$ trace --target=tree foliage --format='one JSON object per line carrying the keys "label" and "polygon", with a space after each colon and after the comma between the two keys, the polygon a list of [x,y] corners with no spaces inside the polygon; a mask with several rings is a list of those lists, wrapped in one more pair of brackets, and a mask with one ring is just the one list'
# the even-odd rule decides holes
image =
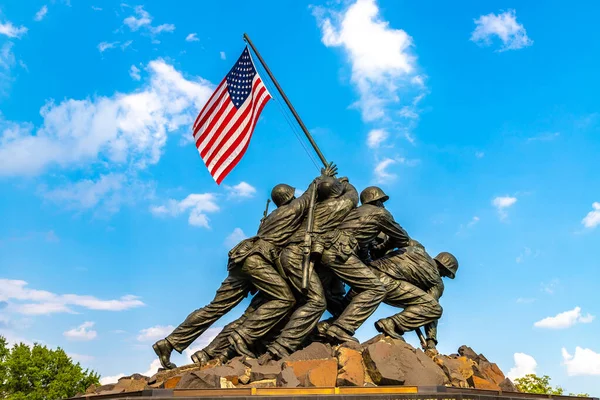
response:
{"label": "tree foliage", "polygon": [[9,348],[6,339],[0,335],[0,398],[11,400],[51,400],[68,398],[85,391],[90,385],[99,383],[99,375],[89,370],[83,370],[79,363],[74,363],[70,357],[60,348],[53,350],[35,343],[32,347],[21,343]]}
{"label": "tree foliage", "polygon": [[[523,377],[515,379],[515,384],[518,390],[522,392],[539,394],[562,395],[564,394],[564,389],[559,386],[553,388],[550,383],[551,379],[549,376],[545,375],[540,377],[534,374],[529,374]],[[585,397],[589,397],[589,394],[585,393],[577,394],[569,393],[569,396]]]}

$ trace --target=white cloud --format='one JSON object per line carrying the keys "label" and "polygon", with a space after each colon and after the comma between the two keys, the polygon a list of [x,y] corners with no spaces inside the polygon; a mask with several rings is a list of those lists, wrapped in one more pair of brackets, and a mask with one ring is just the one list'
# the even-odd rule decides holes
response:
{"label": "white cloud", "polygon": [[467,225],[469,228],[477,224],[480,220],[481,219],[477,216],[474,216],[471,220]]}
{"label": "white cloud", "polygon": [[199,38],[197,37],[197,33],[191,33],[187,35],[185,39],[186,41],[191,42],[199,41]]}
{"label": "white cloud", "polygon": [[122,51],[123,49],[123,51],[130,46],[133,42],[133,40],[129,40],[125,42],[120,46],[120,47]]}
{"label": "white cloud", "polygon": [[51,166],[68,167],[110,162],[112,169],[122,168],[128,170],[142,169],[159,161],[169,133],[191,125],[197,113],[212,93],[214,86],[204,79],[186,80],[181,73],[161,59],[149,62],[150,83],[142,89],[128,94],[117,93],[111,97],[100,97],[82,100],[67,99],[58,104],[49,101],[41,110],[43,124],[36,130],[29,124],[11,124],[0,133],[0,176],[38,175]]}
{"label": "white cloud", "polygon": [[93,340],[97,335],[97,331],[90,329],[94,326],[94,322],[88,321],[77,327],[70,330],[64,332],[63,335],[69,340],[86,341]]}
{"label": "white cloud", "polygon": [[462,234],[467,230],[472,228],[477,224],[479,223],[480,219],[478,216],[474,216],[465,226],[465,224],[461,224],[456,234],[458,235]]}
{"label": "white cloud", "polygon": [[159,34],[163,32],[173,32],[176,28],[174,24],[162,24],[156,27],[151,27],[151,32],[154,34]]}
{"label": "white cloud", "polygon": [[227,59],[226,58],[226,53],[222,51],[220,53],[220,58],[223,60]]}
{"label": "white cloud", "polygon": [[600,353],[597,353],[590,349],[577,346],[574,355],[569,354],[565,348],[562,348],[563,365],[567,366],[567,374],[570,376],[600,375]]}
{"label": "white cloud", "polygon": [[227,236],[225,240],[225,244],[228,248],[232,248],[240,242],[248,237],[243,231],[241,228],[235,228],[231,234]]}
{"label": "white cloud", "polygon": [[43,196],[48,200],[58,203],[65,204],[68,208],[81,209],[88,209],[97,206],[100,201],[114,194],[119,193],[125,183],[125,179],[124,175],[118,174],[111,174],[107,175],[103,175],[96,181],[86,179],[44,192]]}
{"label": "white cloud", "polygon": [[123,21],[132,31],[136,31],[144,26],[148,26],[152,23],[152,18],[150,14],[142,8],[144,6],[137,6],[133,9],[136,15],[129,16]]}
{"label": "white cloud", "polygon": [[342,12],[338,12],[320,7],[314,7],[313,12],[322,31],[322,41],[326,47],[340,47],[344,49],[352,65],[351,80],[358,91],[360,98],[356,105],[360,108],[364,121],[385,119],[389,106],[400,108],[404,105],[400,103],[400,90],[406,92],[411,85],[420,90],[423,85],[423,77],[417,74],[416,57],[411,53],[412,39],[404,30],[391,28],[388,21],[383,20],[379,14],[379,9],[375,0],[357,0]]}
{"label": "white cloud", "polygon": [[91,8],[95,11],[101,11],[104,10],[100,7],[95,6],[91,6]]}
{"label": "white cloud", "polygon": [[170,334],[174,329],[174,327],[170,325],[166,326],[157,325],[149,328],[142,329],[136,339],[141,342],[153,341],[164,338]]}
{"label": "white cloud", "polygon": [[18,27],[13,25],[9,20],[5,22],[0,22],[0,35],[4,35],[10,38],[21,38],[29,30],[23,26]]}
{"label": "white cloud", "polygon": [[594,202],[592,205],[593,211],[591,211],[583,218],[582,223],[586,228],[593,228],[599,225],[600,225],[600,202]]}
{"label": "white cloud", "polygon": [[386,158],[378,163],[375,167],[374,171],[375,179],[376,183],[385,183],[396,179],[397,175],[389,172],[388,169],[390,166],[396,163],[396,161],[390,158]]}
{"label": "white cloud", "polygon": [[559,280],[555,279],[553,279],[553,280],[547,283],[546,282],[542,282],[540,286],[541,286],[541,290],[546,293],[551,295],[555,293],[556,289],[559,284]]}
{"label": "white cloud", "polygon": [[504,196],[493,198],[492,205],[497,208],[500,219],[504,220],[507,216],[506,208],[507,209],[514,205],[517,201],[517,197]]}
{"label": "white cloud", "polygon": [[114,48],[120,43],[117,41],[115,42],[102,42],[97,45],[98,50],[102,53],[103,52],[110,49]]}
{"label": "white cloud", "polygon": [[397,178],[396,174],[391,172],[387,169],[393,165],[400,164],[411,167],[415,166],[419,164],[419,160],[414,159],[412,160],[401,157],[395,158],[385,158],[381,161],[377,163],[374,169],[374,179],[376,183],[389,183],[393,181]]}
{"label": "white cloud", "polygon": [[386,130],[382,129],[372,129],[368,134],[367,145],[371,148],[378,148],[388,137],[389,136]]}
{"label": "white cloud", "polygon": [[554,133],[545,133],[537,136],[531,137],[530,136],[527,140],[528,144],[529,142],[542,141],[542,142],[546,141],[550,141],[554,140],[560,136],[560,132],[556,132]]}
{"label": "white cloud", "polygon": [[475,153],[476,158],[483,158],[485,155],[485,153],[480,151],[479,151]]}
{"label": "white cloud", "polygon": [[159,359],[154,359],[151,363],[148,370],[141,374],[144,376],[151,377],[157,373],[159,368],[161,368],[162,367]]}
{"label": "white cloud", "polygon": [[128,26],[131,31],[137,31],[141,29],[147,29],[151,33],[155,35],[159,34],[163,32],[173,32],[175,29],[175,25],[171,24],[163,24],[156,26],[152,25],[153,18],[141,5],[134,7],[134,14],[124,19],[124,24]]}
{"label": "white cloud", "polygon": [[93,310],[116,311],[121,311],[146,305],[137,297],[129,294],[118,299],[108,300],[102,300],[90,295],[58,294],[42,290],[31,289],[27,287],[27,282],[19,280],[0,279],[0,301],[5,301],[8,303],[7,310],[18,313],[30,315],[35,315],[56,313],[63,312],[74,312],[70,306],[76,306]]}
{"label": "white cloud", "polygon": [[138,81],[141,79],[140,70],[139,68],[134,65],[133,64],[130,68],[129,73],[132,79]]}
{"label": "white cloud", "polygon": [[570,327],[578,323],[591,323],[595,317],[590,314],[582,315],[580,306],[573,308],[575,309],[560,313],[553,317],[548,317],[534,323],[534,326],[539,328],[556,329],[565,329]]}
{"label": "white cloud", "polygon": [[522,253],[517,256],[515,261],[517,262],[515,263],[522,263],[524,260],[526,258],[530,256],[531,256],[532,252],[530,248],[526,247],[525,247]]}
{"label": "white cloud", "polygon": [[247,183],[242,181],[237,185],[233,186],[229,186],[225,185],[225,189],[226,189],[228,193],[228,197],[233,198],[251,198],[255,196],[256,190],[253,186]]}
{"label": "white cloud", "polygon": [[516,13],[514,9],[500,14],[491,13],[487,15],[483,15],[474,20],[476,27],[472,33],[470,40],[477,43],[488,46],[491,45],[493,37],[497,37],[501,40],[503,44],[499,51],[514,50],[533,45],[533,41],[529,38],[523,25],[518,23],[516,19]]}
{"label": "white cloud", "polygon": [[190,194],[185,199],[178,201],[171,199],[164,205],[150,207],[151,213],[156,216],[163,217],[169,216],[174,217],[188,211],[190,212],[188,222],[190,225],[199,227],[210,228],[207,213],[213,213],[219,211],[219,207],[216,203],[216,195],[209,193],[205,193],[203,194]]}
{"label": "white cloud", "polygon": [[48,9],[47,5],[45,5],[35,14],[34,19],[36,21],[41,21],[46,15],[48,11]]}
{"label": "white cloud", "polygon": [[515,367],[511,368],[507,375],[513,381],[517,378],[521,378],[528,374],[536,374],[537,363],[535,359],[531,356],[524,353],[515,353],[514,356]]}
{"label": "white cloud", "polygon": [[112,376],[107,376],[100,378],[100,383],[101,385],[105,385],[115,383],[117,383],[119,379],[124,377],[126,375],[122,373],[120,373],[120,374]]}
{"label": "white cloud", "polygon": [[192,361],[191,360],[191,356],[197,351],[201,350],[205,347],[220,333],[223,328],[221,327],[211,327],[204,332],[194,343],[194,345],[189,347],[185,350],[184,349],[184,354],[187,358],[188,362]]}
{"label": "white cloud", "polygon": [[5,42],[0,50],[0,77],[2,77],[2,70],[9,71],[15,64],[15,59],[14,55],[12,51],[13,43],[11,42]]}

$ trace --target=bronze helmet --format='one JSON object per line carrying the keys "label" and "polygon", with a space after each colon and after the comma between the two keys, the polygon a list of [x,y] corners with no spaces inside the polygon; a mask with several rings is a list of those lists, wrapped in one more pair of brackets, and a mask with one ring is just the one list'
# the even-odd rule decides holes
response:
{"label": "bronze helmet", "polygon": [[434,259],[440,266],[446,270],[450,279],[454,279],[458,268],[458,262],[456,258],[451,253],[445,252],[440,252]]}
{"label": "bronze helmet", "polygon": [[332,177],[323,177],[317,187],[317,198],[320,200],[339,197],[343,192],[343,185],[339,180]]}
{"label": "bronze helmet", "polygon": [[383,202],[387,201],[390,198],[383,191],[381,188],[375,186],[371,186],[366,188],[361,192],[360,197],[361,204],[368,204],[378,201],[376,200],[380,200]]}
{"label": "bronze helmet", "polygon": [[272,190],[271,194],[271,198],[273,202],[278,207],[286,204],[293,200],[295,195],[295,188],[286,184],[277,184]]}

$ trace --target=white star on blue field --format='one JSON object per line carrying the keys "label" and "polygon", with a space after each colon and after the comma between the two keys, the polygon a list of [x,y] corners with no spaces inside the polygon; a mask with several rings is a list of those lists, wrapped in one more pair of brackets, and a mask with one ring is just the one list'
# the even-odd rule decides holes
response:
{"label": "white star on blue field", "polygon": [[[600,234],[600,102],[600,32],[596,27],[600,5],[593,1],[536,3],[521,1],[414,2],[389,0],[208,2],[182,1],[175,6],[162,2],[37,0],[2,2],[0,11],[0,334],[13,342],[40,343],[65,349],[72,357],[109,380],[120,374],[149,373],[158,366],[150,344],[167,334],[193,310],[208,303],[226,274],[227,251],[238,241],[255,233],[272,186],[284,182],[303,190],[318,173],[319,162],[270,81],[266,86],[275,99],[264,107],[245,155],[220,186],[214,183],[195,147],[191,129],[197,114],[244,50],[243,32],[249,34],[324,153],[358,189],[379,184],[391,198],[386,205],[398,222],[432,254],[450,250],[461,263],[456,279],[445,283],[439,350],[448,355],[465,343],[483,354],[513,378],[529,373],[548,376],[567,391],[600,396],[600,343],[598,339]],[[216,323],[189,351],[199,348],[242,311],[248,300]],[[373,322],[396,311],[383,305],[356,334],[363,340],[375,334]],[[188,363],[190,351],[173,360]],[[407,334],[407,341],[417,345],[416,335]],[[262,66],[256,71],[268,82]]]}

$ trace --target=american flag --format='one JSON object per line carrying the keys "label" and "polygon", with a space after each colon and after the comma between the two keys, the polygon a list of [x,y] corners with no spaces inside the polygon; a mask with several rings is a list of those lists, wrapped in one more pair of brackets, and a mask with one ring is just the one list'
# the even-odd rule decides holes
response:
{"label": "american flag", "polygon": [[272,98],[257,72],[247,47],[245,48],[238,60],[230,71],[219,85],[198,116],[193,127],[193,132],[196,145],[202,159],[216,183],[220,184],[227,175],[237,164],[244,154],[248,146],[257,120],[264,106]]}

